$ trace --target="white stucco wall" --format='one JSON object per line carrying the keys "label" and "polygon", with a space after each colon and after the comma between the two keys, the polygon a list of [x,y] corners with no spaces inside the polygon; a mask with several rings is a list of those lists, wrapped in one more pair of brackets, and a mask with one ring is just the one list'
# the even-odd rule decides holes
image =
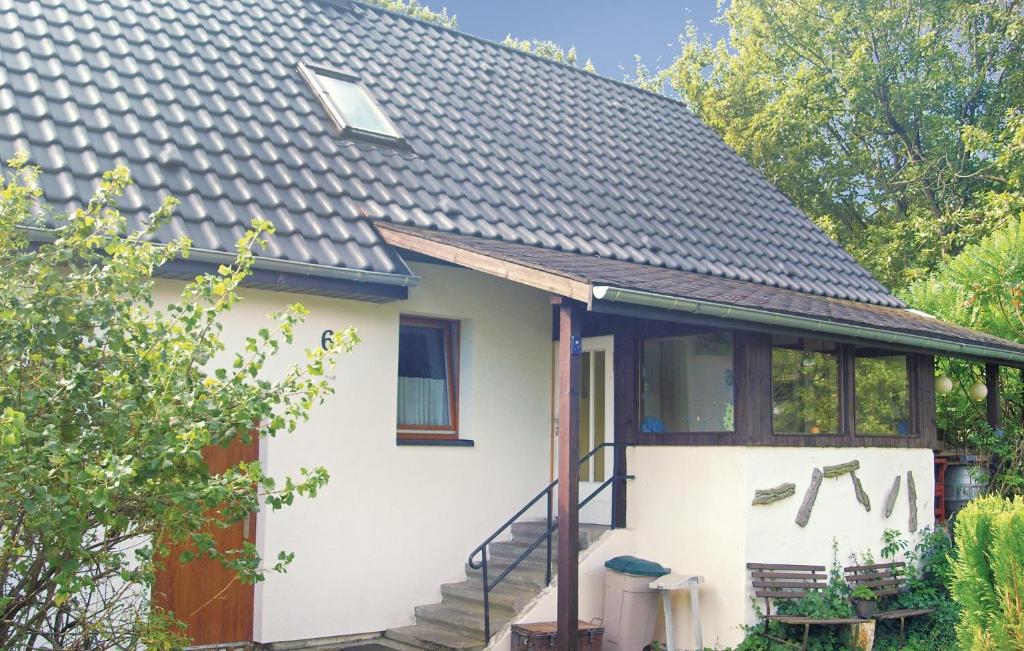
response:
{"label": "white stucco wall", "polygon": [[[931,450],[867,448],[831,448],[711,447],[632,447],[628,453],[628,470],[637,477],[628,488],[628,525],[634,536],[637,555],[657,561],[679,573],[703,575],[707,582],[699,587],[705,646],[716,648],[733,646],[744,637],[738,624],[755,622],[746,562],[819,564],[829,566],[832,560],[832,539],[837,540],[840,563],[849,564],[851,555],[871,551],[877,560],[885,529],[900,529],[908,536],[909,506],[905,472],[913,470],[917,492],[919,528],[933,525],[932,499],[934,486]],[[823,481],[808,525],[802,529],[794,521],[813,469],[856,459],[862,464],[857,474],[872,502],[868,513],[856,500],[849,475]],[[681,590],[675,594],[676,649],[693,648],[688,595]],[[755,489],[772,487],[785,482],[796,483],[796,495],[768,506],[751,506]],[[900,496],[889,520],[882,514],[884,500],[897,473],[902,475]],[[663,640],[664,630],[660,623],[657,635]]]}
{"label": "white stucco wall", "polygon": [[[549,479],[551,308],[546,294],[472,272],[433,265],[413,265],[423,282],[411,290],[409,300],[379,305],[355,301],[250,290],[226,320],[225,337],[230,348],[240,347],[246,337],[267,323],[266,315],[298,301],[312,311],[305,324],[296,331],[296,345],[282,354],[268,371],[271,375],[302,359],[303,349],[318,346],[323,329],[355,325],[362,340],[353,353],[342,358],[337,374],[336,391],[296,433],[263,442],[260,455],[268,472],[274,476],[297,475],[301,467],[326,466],[332,478],[316,499],[302,499],[282,511],[261,515],[257,535],[262,552],[271,559],[282,549],[296,553],[287,574],[271,574],[256,590],[255,641],[268,642],[360,633],[412,623],[414,606],[439,601],[441,583],[464,580],[464,564],[469,551]],[[476,442],[474,447],[396,446],[397,344],[400,313],[461,320],[460,435]],[[163,282],[158,290],[165,300],[181,289],[180,284]]]}
{"label": "white stucco wall", "polygon": [[[318,497],[260,517],[256,541],[268,559],[283,549],[297,554],[286,575],[271,574],[256,590],[255,641],[272,642],[372,632],[413,622],[414,606],[439,601],[441,583],[462,581],[467,552],[548,481],[551,378],[551,313],[548,295],[477,273],[434,265],[413,265],[423,279],[407,300],[383,305],[250,289],[225,322],[228,348],[241,348],[245,337],[268,323],[266,315],[298,301],[312,312],[296,333],[296,343],[266,369],[271,376],[304,359],[302,349],[318,346],[323,329],[356,326],[363,343],[340,361],[336,391],[296,433],[261,443],[261,458],[272,475],[298,474],[299,468],[326,465],[333,479]],[[581,566],[580,615],[586,619],[602,616],[604,560],[626,552],[656,560],[678,572],[704,575],[700,593],[705,645],[729,647],[742,639],[741,623],[754,621],[746,562],[831,563],[833,537],[845,564],[852,553],[878,552],[885,528],[908,529],[906,470],[913,470],[917,486],[919,527],[932,525],[932,455],[930,450],[669,446],[629,449],[628,529],[610,533],[588,552]],[[461,321],[460,434],[476,442],[472,448],[396,446],[395,439],[398,320],[400,313],[456,319]],[[856,502],[849,476],[823,482],[809,525],[802,529],[793,522],[814,467],[859,459],[859,475],[873,505],[868,513]],[[693,648],[687,593],[675,595],[676,649]],[[797,495],[769,506],[751,506],[754,490],[794,481]],[[548,590],[518,621],[554,619],[554,590]],[[881,504],[896,474],[903,476],[895,513],[885,520]],[[181,283],[159,282],[157,299],[170,300],[180,291]]]}

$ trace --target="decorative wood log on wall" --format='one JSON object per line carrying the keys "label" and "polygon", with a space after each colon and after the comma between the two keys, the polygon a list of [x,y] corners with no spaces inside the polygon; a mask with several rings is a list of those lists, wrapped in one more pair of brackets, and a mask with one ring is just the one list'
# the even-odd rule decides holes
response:
{"label": "decorative wood log on wall", "polygon": [[755,490],[755,496],[752,505],[766,505],[789,497],[795,495],[795,484],[791,483],[783,483],[778,486],[767,489],[759,489]]}
{"label": "decorative wood log on wall", "polygon": [[823,467],[824,477],[829,478],[835,478],[847,473],[854,472],[860,468],[859,460],[854,460],[846,463]]}
{"label": "decorative wood log on wall", "polygon": [[807,524],[820,487],[823,479],[823,473],[815,467],[812,473],[812,477],[797,515],[796,522],[799,526],[803,527]]}
{"label": "decorative wood log on wall", "polygon": [[918,519],[917,494],[912,471],[907,470],[907,482],[910,511],[909,522],[909,532],[913,533],[918,529]]}
{"label": "decorative wood log on wall", "polygon": [[899,493],[901,481],[901,476],[897,475],[895,478],[891,488],[885,500],[884,513],[885,518],[889,518],[894,510],[895,503]]}
{"label": "decorative wood log on wall", "polygon": [[871,512],[870,498],[864,490],[861,481],[852,470],[850,473],[857,501],[862,504],[867,512]]}

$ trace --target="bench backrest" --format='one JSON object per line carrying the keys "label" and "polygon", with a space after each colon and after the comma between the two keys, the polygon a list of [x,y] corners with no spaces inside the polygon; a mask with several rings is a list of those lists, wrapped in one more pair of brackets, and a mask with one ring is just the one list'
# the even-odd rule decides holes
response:
{"label": "bench backrest", "polygon": [[853,590],[860,586],[868,588],[878,597],[894,595],[902,592],[906,584],[906,578],[902,568],[906,566],[904,562],[856,565],[844,567],[846,581]]}
{"label": "bench backrest", "polygon": [[826,588],[828,577],[825,566],[784,564],[747,563],[747,568],[751,574],[751,582],[756,596],[768,599],[798,599],[803,597],[812,590],[818,590]]}

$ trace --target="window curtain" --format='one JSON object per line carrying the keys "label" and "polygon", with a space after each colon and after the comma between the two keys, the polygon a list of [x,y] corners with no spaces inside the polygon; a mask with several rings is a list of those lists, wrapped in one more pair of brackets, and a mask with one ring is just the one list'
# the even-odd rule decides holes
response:
{"label": "window curtain", "polygon": [[437,379],[425,377],[406,377],[400,376],[398,382],[398,423],[405,425],[445,426],[450,424],[447,384],[446,379]]}

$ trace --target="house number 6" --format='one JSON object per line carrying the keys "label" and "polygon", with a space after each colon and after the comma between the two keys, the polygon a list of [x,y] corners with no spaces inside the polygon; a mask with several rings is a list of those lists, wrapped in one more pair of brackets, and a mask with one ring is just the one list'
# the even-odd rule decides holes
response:
{"label": "house number 6", "polygon": [[334,330],[328,329],[324,330],[321,336],[321,345],[324,350],[329,350],[333,343],[333,338]]}

